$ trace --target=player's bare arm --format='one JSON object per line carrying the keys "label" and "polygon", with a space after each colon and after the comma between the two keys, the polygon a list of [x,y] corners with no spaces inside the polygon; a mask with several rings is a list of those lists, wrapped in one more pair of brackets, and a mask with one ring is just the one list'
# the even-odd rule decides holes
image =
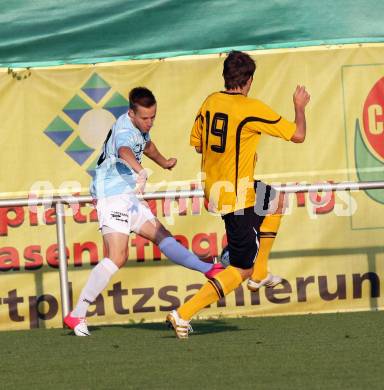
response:
{"label": "player's bare arm", "polygon": [[160,153],[153,141],[149,141],[146,145],[144,152],[145,155],[157,164],[162,167],[162,168],[171,170],[177,163],[177,159],[175,158],[171,158],[167,159]]}
{"label": "player's bare arm", "polygon": [[297,86],[293,96],[293,100],[295,109],[295,116],[296,130],[294,134],[290,140],[295,143],[300,143],[304,142],[306,135],[306,125],[305,108],[308,103],[310,99],[310,95],[306,90],[304,86]]}
{"label": "player's bare arm", "polygon": [[129,166],[137,173],[144,169],[143,168],[141,164],[137,161],[135,156],[132,150],[128,147],[120,147],[118,151],[119,157],[129,164]]}
{"label": "player's bare arm", "polygon": [[200,154],[202,153],[202,149],[200,145],[199,147],[195,147],[195,151]]}
{"label": "player's bare arm", "polygon": [[125,161],[138,175],[136,181],[136,187],[135,192],[140,194],[144,193],[146,182],[148,178],[147,172],[137,160],[132,150],[128,147],[120,147],[118,151],[119,157]]}

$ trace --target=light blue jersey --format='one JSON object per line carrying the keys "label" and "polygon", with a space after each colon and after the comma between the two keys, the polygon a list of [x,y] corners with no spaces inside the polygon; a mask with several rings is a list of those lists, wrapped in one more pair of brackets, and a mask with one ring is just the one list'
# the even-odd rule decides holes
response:
{"label": "light blue jersey", "polygon": [[126,161],[119,158],[118,151],[120,147],[129,147],[135,155],[137,161],[141,163],[143,152],[147,142],[150,141],[149,133],[143,133],[134,126],[127,113],[119,117],[108,134],[102,149],[90,188],[91,195],[95,198],[102,198],[120,194],[133,192],[136,185],[136,174]]}

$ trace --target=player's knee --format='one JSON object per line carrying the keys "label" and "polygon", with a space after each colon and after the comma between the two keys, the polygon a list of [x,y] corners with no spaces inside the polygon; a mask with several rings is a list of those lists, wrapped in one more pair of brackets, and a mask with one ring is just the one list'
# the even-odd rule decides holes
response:
{"label": "player's knee", "polygon": [[116,249],[110,250],[109,254],[109,258],[115,263],[117,267],[121,268],[126,262],[128,257],[128,251],[127,249],[119,248],[121,249]]}
{"label": "player's knee", "polygon": [[239,271],[243,279],[243,280],[247,279],[251,277],[253,272],[253,267],[245,269],[239,269]]}
{"label": "player's knee", "polygon": [[283,214],[286,207],[286,200],[285,193],[283,193],[279,192],[277,195],[276,200],[277,198],[277,206],[275,211],[274,214]]}
{"label": "player's knee", "polygon": [[282,214],[284,209],[285,209],[285,194],[280,192],[276,191],[272,199],[269,204],[268,213],[270,215],[278,214]]}
{"label": "player's knee", "polygon": [[172,235],[163,225],[159,223],[159,225],[157,228],[156,234],[155,237],[155,242],[157,245],[163,240],[168,237],[171,237]]}
{"label": "player's knee", "polygon": [[249,267],[249,265],[244,265],[248,268],[243,268],[243,266],[235,265],[234,267],[237,269],[243,280],[245,280],[252,276],[253,270],[253,266]]}

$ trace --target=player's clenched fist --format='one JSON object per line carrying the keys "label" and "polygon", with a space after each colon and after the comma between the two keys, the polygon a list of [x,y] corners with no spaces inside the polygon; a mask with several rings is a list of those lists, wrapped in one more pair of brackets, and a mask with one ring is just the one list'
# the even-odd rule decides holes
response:
{"label": "player's clenched fist", "polygon": [[143,169],[137,173],[136,184],[135,192],[138,194],[143,194],[145,190],[146,183],[148,178],[148,174],[146,170],[147,169]]}
{"label": "player's clenched fist", "polygon": [[294,93],[293,98],[295,108],[300,109],[304,109],[305,107],[308,103],[310,99],[310,94],[306,91],[305,86],[300,86],[298,85]]}

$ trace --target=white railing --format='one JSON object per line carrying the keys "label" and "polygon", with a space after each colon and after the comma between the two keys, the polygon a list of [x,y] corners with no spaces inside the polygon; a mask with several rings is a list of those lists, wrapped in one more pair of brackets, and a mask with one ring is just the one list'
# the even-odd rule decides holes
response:
{"label": "white railing", "polygon": [[[46,198],[0,199],[0,207],[27,207],[44,205],[47,206],[55,206],[56,212],[56,223],[57,241],[59,256],[60,289],[61,293],[62,313],[63,318],[68,314],[70,310],[69,291],[66,255],[66,244],[64,222],[65,217],[64,204],[92,203],[92,196],[80,195],[82,196],[57,196]],[[283,192],[290,193],[316,192],[323,191],[353,191],[373,189],[384,189],[384,181],[371,181],[369,182],[350,182],[330,183],[295,185],[286,185],[274,186],[275,189]],[[139,199],[145,200],[168,199],[203,197],[203,190],[199,189],[193,190],[163,191],[148,193],[138,196]]]}

